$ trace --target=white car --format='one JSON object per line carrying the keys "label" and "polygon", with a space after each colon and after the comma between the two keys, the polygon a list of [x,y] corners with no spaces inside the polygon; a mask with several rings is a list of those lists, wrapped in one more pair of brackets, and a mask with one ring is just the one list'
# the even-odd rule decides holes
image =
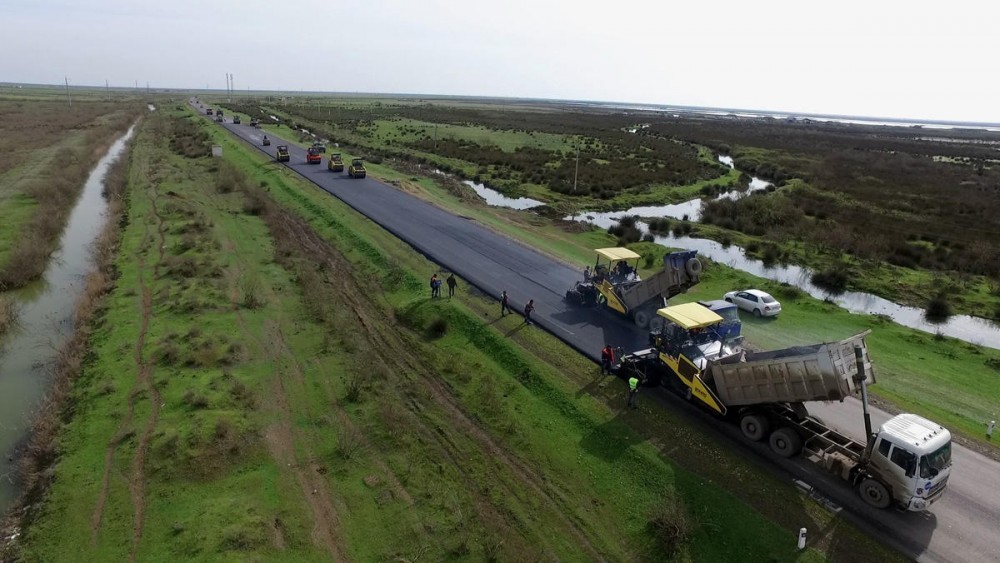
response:
{"label": "white car", "polygon": [[777,316],[781,311],[781,304],[768,293],[754,289],[748,289],[743,291],[734,291],[726,293],[724,296],[725,301],[733,303],[739,308],[751,312],[757,317],[766,316]]}

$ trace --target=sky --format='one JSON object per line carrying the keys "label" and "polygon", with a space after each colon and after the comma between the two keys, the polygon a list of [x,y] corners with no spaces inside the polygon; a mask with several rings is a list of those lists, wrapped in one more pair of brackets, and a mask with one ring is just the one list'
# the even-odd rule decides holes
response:
{"label": "sky", "polygon": [[170,0],[156,3],[131,0],[0,0],[5,56],[0,57],[0,82],[90,85],[145,86],[183,88],[226,88],[226,73],[233,73],[236,90],[258,89],[546,98],[715,107],[863,116],[1000,123],[1000,3],[987,0],[942,2],[879,0],[825,2],[750,0],[683,1],[425,0]]}

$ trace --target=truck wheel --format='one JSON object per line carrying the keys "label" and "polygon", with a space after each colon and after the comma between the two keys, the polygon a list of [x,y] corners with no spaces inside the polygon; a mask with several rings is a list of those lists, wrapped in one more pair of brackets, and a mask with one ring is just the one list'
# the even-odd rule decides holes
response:
{"label": "truck wheel", "polygon": [[861,483],[858,488],[859,493],[863,500],[870,505],[876,508],[883,509],[888,507],[891,503],[891,497],[887,488],[879,481],[870,477],[866,477]]}
{"label": "truck wheel", "polygon": [[754,442],[758,442],[762,440],[767,436],[769,429],[769,421],[766,416],[759,414],[749,414],[742,417],[740,421],[740,427],[745,437],[749,440]]}
{"label": "truck wheel", "polygon": [[781,457],[789,458],[795,456],[801,451],[803,443],[801,437],[792,428],[784,427],[775,431],[771,436],[769,441],[772,450]]}
{"label": "truck wheel", "polygon": [[635,312],[633,316],[633,320],[638,328],[644,330],[649,326],[650,316],[649,312],[644,309]]}
{"label": "truck wheel", "polygon": [[701,262],[696,258],[692,257],[686,262],[685,267],[686,271],[690,277],[697,278],[701,273],[703,268]]}

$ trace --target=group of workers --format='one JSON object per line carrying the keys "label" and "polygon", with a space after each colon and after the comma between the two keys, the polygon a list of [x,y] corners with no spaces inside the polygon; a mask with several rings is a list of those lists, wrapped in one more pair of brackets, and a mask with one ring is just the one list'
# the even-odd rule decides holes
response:
{"label": "group of workers", "polygon": [[[607,343],[601,352],[601,375],[612,375],[617,359],[622,354],[622,349],[613,347]],[[627,407],[633,409],[637,408],[637,397],[639,388],[644,382],[636,373],[630,373],[628,382]]]}

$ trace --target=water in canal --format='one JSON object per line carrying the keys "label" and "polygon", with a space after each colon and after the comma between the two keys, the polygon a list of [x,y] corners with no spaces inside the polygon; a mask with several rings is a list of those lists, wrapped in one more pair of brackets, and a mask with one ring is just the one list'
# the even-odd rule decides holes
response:
{"label": "water in canal", "polygon": [[50,370],[57,352],[72,334],[74,305],[81,293],[85,278],[93,267],[91,246],[104,226],[108,205],[102,194],[105,176],[109,167],[121,154],[134,131],[134,126],[113,144],[88,177],[78,201],[73,209],[61,238],[59,250],[53,255],[40,283],[15,293],[20,305],[19,328],[11,331],[0,345],[0,450],[4,454],[0,461],[0,512],[5,511],[17,497],[19,491],[13,475],[14,466],[13,451],[26,438],[32,412],[47,389],[51,379]]}

